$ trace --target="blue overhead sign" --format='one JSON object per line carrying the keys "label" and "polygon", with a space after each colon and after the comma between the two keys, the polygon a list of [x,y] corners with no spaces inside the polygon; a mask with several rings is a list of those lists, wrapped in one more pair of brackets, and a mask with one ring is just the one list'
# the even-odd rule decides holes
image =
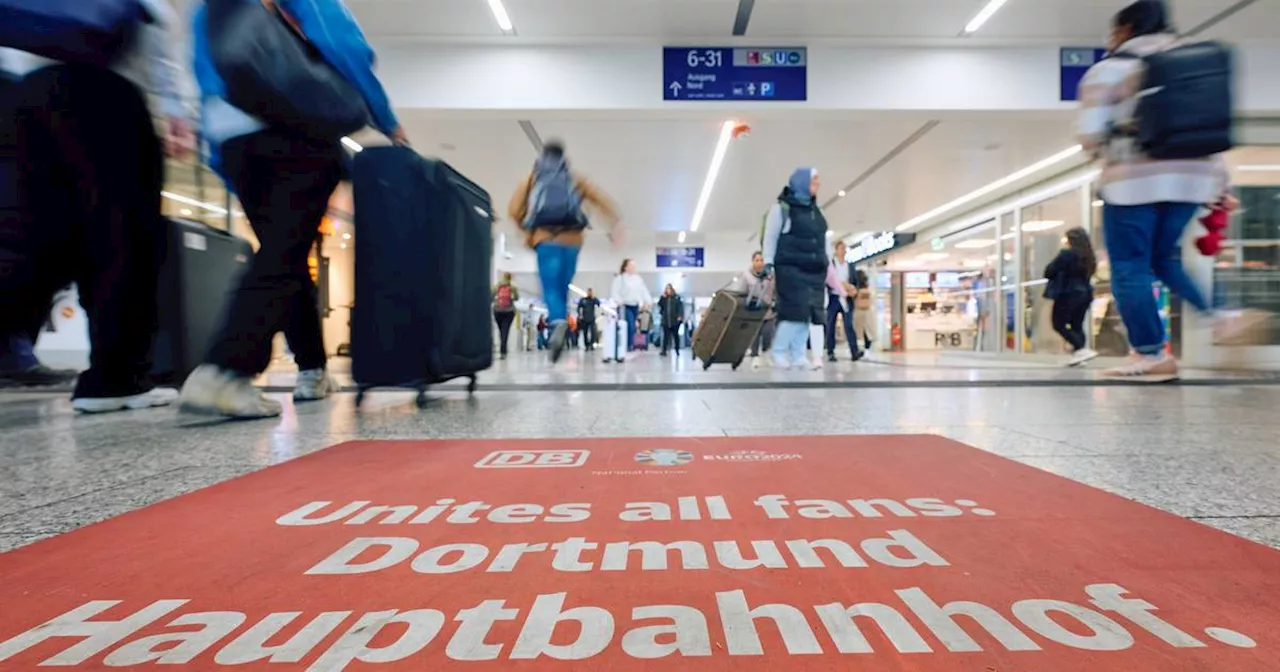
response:
{"label": "blue overhead sign", "polygon": [[1086,73],[1092,66],[1106,57],[1106,50],[1102,48],[1086,47],[1082,48],[1072,47],[1065,47],[1060,49],[1060,101],[1079,101],[1079,86]]}
{"label": "blue overhead sign", "polygon": [[700,268],[704,266],[704,247],[661,247],[656,249],[656,267],[661,268]]}
{"label": "blue overhead sign", "polygon": [[719,101],[807,101],[807,48],[665,47],[663,55],[664,100]]}

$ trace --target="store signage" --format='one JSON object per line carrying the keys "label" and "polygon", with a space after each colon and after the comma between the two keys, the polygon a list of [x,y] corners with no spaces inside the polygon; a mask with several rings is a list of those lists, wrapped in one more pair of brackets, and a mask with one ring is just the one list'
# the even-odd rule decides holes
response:
{"label": "store signage", "polygon": [[807,101],[807,48],[747,47],[665,47],[663,54],[663,98],[669,101],[707,101],[724,100],[747,101]]}
{"label": "store signage", "polygon": [[656,249],[656,267],[661,268],[702,268],[705,264],[705,247],[661,247]]}
{"label": "store signage", "polygon": [[1085,75],[1092,66],[1106,57],[1106,49],[1093,47],[1063,47],[1060,51],[1060,100],[1066,102],[1079,100],[1079,86]]}
{"label": "store signage", "polygon": [[883,232],[864,238],[849,249],[846,258],[849,263],[858,263],[890,251],[896,248],[910,244],[915,241],[915,234],[909,233]]}

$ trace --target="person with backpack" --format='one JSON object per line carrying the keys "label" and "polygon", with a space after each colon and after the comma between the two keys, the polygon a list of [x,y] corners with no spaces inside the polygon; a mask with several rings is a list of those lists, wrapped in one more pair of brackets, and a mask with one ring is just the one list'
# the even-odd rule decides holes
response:
{"label": "person with backpack", "polygon": [[[1157,279],[1201,313],[1212,314],[1210,304],[1182,267],[1180,242],[1185,229],[1200,208],[1219,201],[1231,206],[1228,171],[1220,154],[1232,147],[1231,57],[1225,46],[1210,42],[1180,44],[1164,1],[1138,0],[1114,15],[1108,40],[1109,57],[1091,67],[1080,85],[1081,110],[1077,129],[1082,146],[1103,164],[1099,191],[1102,201],[1105,242],[1111,265],[1112,289],[1134,353],[1133,360],[1104,374],[1113,377],[1177,376],[1178,364],[1167,352],[1164,326],[1151,288]],[[1221,343],[1240,330],[1234,320],[1220,319],[1216,331]]]}
{"label": "person with backpack", "polygon": [[525,233],[527,246],[536,252],[544,299],[547,304],[552,332],[548,342],[552,363],[558,361],[564,350],[568,331],[567,320],[569,287],[576,273],[578,255],[584,240],[584,231],[589,225],[587,206],[596,209],[605,217],[610,228],[610,238],[615,245],[620,244],[623,232],[616,209],[611,200],[588,180],[570,170],[563,144],[549,141],[543,148],[528,178],[517,187],[509,203],[508,212],[512,220],[520,225]]}
{"label": "person with backpack", "polygon": [[499,330],[499,353],[500,359],[506,359],[508,354],[508,347],[510,332],[516,316],[516,303],[519,299],[519,293],[512,281],[512,276],[509,272],[503,273],[501,281],[493,291],[493,312],[495,321]]}
{"label": "person with backpack", "polygon": [[161,208],[165,153],[179,157],[192,149],[191,116],[176,52],[182,32],[175,10],[166,0],[122,0],[89,4],[67,0],[14,1],[0,3],[0,47],[4,47],[1,68],[19,78],[9,91],[16,144],[15,189],[18,219],[0,242],[0,340],[5,342],[19,381],[32,372],[52,383],[56,377],[33,357],[34,342],[57,292],[75,282],[89,323],[90,367],[79,375],[72,397],[72,408],[83,413],[101,413],[169,405],[178,397],[175,390],[155,387],[150,378],[151,350],[158,324],[158,284],[166,233]]}
{"label": "person with backpack", "polygon": [[[341,0],[271,0],[264,15],[246,13],[262,11],[255,0],[206,0],[195,12],[192,24],[195,70],[203,101],[203,134],[211,149],[210,163],[238,198],[260,244],[230,301],[220,335],[216,336],[202,366],[190,375],[182,389],[183,409],[236,418],[276,417],[283,411],[280,402],[266,398],[251,382],[269,366],[274,335],[283,330],[300,369],[293,397],[297,401],[324,399],[334,387],[326,372],[326,358],[317,303],[307,261],[334,190],[345,175],[347,160],[339,138],[328,124],[302,116],[310,101],[293,100],[293,91],[250,88],[224,79],[223,70],[241,35],[228,32],[232,26],[257,18],[270,24],[283,19],[319,55],[325,70],[363,102],[370,124],[399,144],[408,142],[374,69],[375,56],[354,17]],[[289,100],[294,118],[284,119],[260,102]],[[233,98],[246,107],[257,106],[252,113],[232,103]]]}
{"label": "person with backpack", "polygon": [[1093,300],[1092,278],[1097,268],[1097,260],[1087,230],[1077,227],[1067,232],[1065,239],[1066,245],[1046,268],[1044,276],[1048,281],[1045,288],[1044,297],[1053,301],[1052,314],[1053,329],[1071,346],[1073,354],[1067,365],[1074,367],[1082,365],[1098,357],[1098,352],[1087,347],[1087,335],[1084,329],[1085,320]]}
{"label": "person with backpack", "polygon": [[663,295],[659,300],[659,307],[663,327],[661,356],[666,357],[670,351],[674,349],[676,357],[680,357],[680,345],[679,338],[681,327],[684,321],[684,304],[682,299],[676,292],[672,284],[668,284],[664,289]]}
{"label": "person with backpack", "polygon": [[829,265],[826,252],[827,222],[816,200],[820,182],[817,171],[811,168],[796,169],[766,217],[762,241],[766,272],[774,277],[778,325],[774,338],[774,367],[785,370],[792,367],[822,369],[821,356],[809,361],[806,351],[809,340],[820,346],[822,340]]}

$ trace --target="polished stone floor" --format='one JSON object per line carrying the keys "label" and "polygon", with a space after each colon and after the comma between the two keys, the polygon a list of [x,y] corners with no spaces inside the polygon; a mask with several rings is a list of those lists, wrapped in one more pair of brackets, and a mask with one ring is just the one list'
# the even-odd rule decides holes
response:
{"label": "polished stone floor", "polygon": [[[226,423],[183,417],[170,408],[99,417],[76,417],[62,392],[0,392],[0,551],[11,549],[355,438],[481,438],[935,433],[1279,548],[1280,538],[1280,388],[1273,377],[1188,372],[1188,385],[1101,386],[1094,371],[1067,370],[1053,364],[917,365],[898,360],[835,365],[819,373],[714,369],[707,373],[691,363],[644,355],[624,365],[605,365],[575,353],[553,371],[536,355],[519,355],[483,375],[480,392],[471,398],[455,384],[435,389],[428,409],[415,408],[412,393],[393,391],[371,394],[359,410],[349,392],[323,402],[294,407],[285,393],[286,415],[276,420]],[[292,383],[287,365],[278,366],[263,380],[272,390]]]}

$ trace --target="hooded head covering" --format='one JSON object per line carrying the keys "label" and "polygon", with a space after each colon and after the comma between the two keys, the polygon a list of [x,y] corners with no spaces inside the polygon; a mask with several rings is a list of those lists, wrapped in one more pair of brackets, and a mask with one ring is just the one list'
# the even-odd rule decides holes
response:
{"label": "hooded head covering", "polygon": [[1128,26],[1133,30],[1133,37],[1170,32],[1174,29],[1169,19],[1169,12],[1163,0],[1140,0],[1126,7],[1115,16],[1113,23],[1117,26]]}
{"label": "hooded head covering", "polygon": [[792,197],[797,201],[803,204],[809,204],[813,198],[810,192],[810,184],[812,179],[817,173],[816,169],[805,167],[801,167],[794,171],[788,183]]}

